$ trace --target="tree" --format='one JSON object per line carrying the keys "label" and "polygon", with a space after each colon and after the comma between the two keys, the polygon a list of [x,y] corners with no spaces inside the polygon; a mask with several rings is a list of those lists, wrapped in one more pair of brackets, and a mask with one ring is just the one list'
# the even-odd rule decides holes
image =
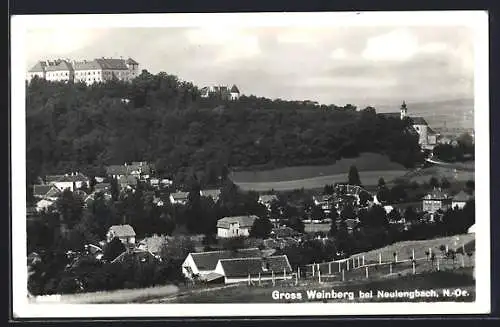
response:
{"label": "tree", "polygon": [[342,210],[340,214],[341,219],[345,220],[348,219],[355,219],[356,217],[356,213],[355,215],[354,208],[350,205],[346,205]]}
{"label": "tree", "polygon": [[328,184],[324,186],[324,189],[323,194],[328,195],[332,195],[334,193],[334,189],[333,185],[329,184]]}
{"label": "tree", "polygon": [[475,186],[475,182],[472,180],[468,180],[465,185],[465,190],[468,194],[472,194],[474,192]]}
{"label": "tree", "polygon": [[119,238],[115,237],[104,247],[103,255],[103,259],[109,262],[113,261],[113,260],[121,254],[126,251],[126,249],[124,245],[120,240]]}
{"label": "tree", "polygon": [[441,181],[441,186],[443,189],[447,189],[451,186],[449,181],[448,181],[444,176]]}
{"label": "tree", "polygon": [[73,193],[69,189],[65,189],[56,201],[55,205],[60,215],[61,221],[66,227],[70,229],[74,227],[80,220],[82,216],[83,210],[83,201],[79,197],[75,197]]}
{"label": "tree", "polygon": [[437,178],[433,176],[433,177],[430,178],[429,183],[429,184],[431,188],[435,188],[439,186],[439,183]]}
{"label": "tree", "polygon": [[314,205],[313,206],[311,212],[311,219],[314,220],[323,220],[324,214],[324,212],[320,206]]}
{"label": "tree", "polygon": [[405,212],[404,216],[406,221],[411,222],[415,222],[418,218],[418,217],[413,207],[412,206],[408,206],[405,210]]}
{"label": "tree", "polygon": [[399,211],[400,210],[394,209],[390,211],[387,217],[389,221],[394,222],[400,221],[402,217]]}
{"label": "tree", "polygon": [[113,201],[117,201],[119,197],[119,189],[118,182],[116,178],[111,178],[110,183],[110,190]]}
{"label": "tree", "polygon": [[264,217],[265,218],[260,218],[255,220],[251,228],[250,232],[250,236],[258,238],[265,238],[269,237],[270,233],[272,230],[273,226],[270,220],[269,219]]}
{"label": "tree", "polygon": [[349,170],[348,177],[348,184],[352,185],[356,185],[360,186],[361,184],[361,183],[358,171],[355,165],[351,165]]}
{"label": "tree", "polygon": [[366,191],[361,191],[359,195],[360,203],[362,206],[366,206],[368,202],[373,200],[373,196],[369,193]]}
{"label": "tree", "polygon": [[300,233],[304,233],[305,227],[303,221],[298,217],[291,217],[288,221],[287,225],[291,228]]}
{"label": "tree", "polygon": [[386,185],[385,181],[383,177],[380,177],[378,181],[378,186],[379,190],[380,188],[384,188]]}

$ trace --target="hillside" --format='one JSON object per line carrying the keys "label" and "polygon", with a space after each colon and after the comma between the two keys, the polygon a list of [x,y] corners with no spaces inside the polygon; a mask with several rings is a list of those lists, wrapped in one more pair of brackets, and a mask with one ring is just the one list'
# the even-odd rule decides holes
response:
{"label": "hillside", "polygon": [[135,161],[149,161],[155,164],[159,174],[173,177],[181,185],[196,172],[201,174],[201,183],[213,185],[226,177],[228,172],[234,168],[266,170],[294,166],[332,165],[343,158],[356,158],[361,152],[372,152],[387,156],[389,160],[407,167],[413,166],[421,157],[416,136],[406,132],[406,122],[377,116],[374,111],[358,111],[353,107],[339,107],[312,104],[308,102],[275,100],[253,97],[242,97],[235,102],[216,98],[202,98],[197,87],[165,73],[153,75],[145,71],[130,84],[115,81],[93,85],[54,83],[35,79],[27,86],[26,113],[28,183],[33,182],[38,175],[78,170],[91,176],[103,174],[104,165]]}

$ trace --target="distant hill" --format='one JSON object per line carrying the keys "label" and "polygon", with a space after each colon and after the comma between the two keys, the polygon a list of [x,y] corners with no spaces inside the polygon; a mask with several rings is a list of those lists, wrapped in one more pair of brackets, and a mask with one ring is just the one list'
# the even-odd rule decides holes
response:
{"label": "distant hill", "polygon": [[[408,110],[408,114],[411,116],[423,116],[432,128],[438,129],[445,128],[451,129],[455,128],[462,129],[470,129],[474,128],[474,99],[453,99],[455,100],[450,100],[426,102],[407,102]],[[397,112],[399,109],[399,104],[383,104],[374,106],[378,112]]]}

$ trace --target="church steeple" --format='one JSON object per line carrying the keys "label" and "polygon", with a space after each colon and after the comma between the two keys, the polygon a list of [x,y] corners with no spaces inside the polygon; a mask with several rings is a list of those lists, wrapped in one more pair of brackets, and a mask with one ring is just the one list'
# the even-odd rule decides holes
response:
{"label": "church steeple", "polygon": [[407,115],[407,106],[404,100],[403,102],[400,109],[400,117],[402,121]]}

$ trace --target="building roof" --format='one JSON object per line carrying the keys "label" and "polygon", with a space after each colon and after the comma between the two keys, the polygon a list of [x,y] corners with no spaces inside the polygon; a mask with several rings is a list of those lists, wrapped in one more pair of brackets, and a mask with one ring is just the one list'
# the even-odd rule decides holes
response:
{"label": "building roof", "polygon": [[42,61],[38,61],[28,72],[44,72],[45,70],[46,62]]}
{"label": "building roof", "polygon": [[292,270],[290,264],[286,255],[282,255],[278,256],[272,256],[265,258],[257,257],[249,258],[227,259],[220,260],[220,265],[222,266],[225,277],[244,277],[249,275],[268,274],[274,273],[279,274],[285,272],[290,274]]}
{"label": "building roof", "polygon": [[179,192],[171,193],[170,196],[175,200],[187,200],[189,193],[190,192],[186,192],[178,191]]}
{"label": "building roof", "polygon": [[111,184],[109,183],[98,183],[94,185],[94,192],[100,192],[108,190],[111,188]]}
{"label": "building roof", "polygon": [[127,176],[120,176],[120,178],[118,180],[119,183],[123,185],[123,184],[130,185],[137,185],[137,178],[133,176],[129,175],[125,175]]}
{"label": "building roof", "polygon": [[128,70],[128,68],[126,64],[124,59],[103,58],[97,58],[99,59],[95,59],[95,60],[103,70]]}
{"label": "building roof", "polygon": [[332,196],[328,195],[320,195],[318,196],[313,196],[313,201],[321,203],[323,202],[327,202],[331,200]]}
{"label": "building roof", "polygon": [[163,246],[167,241],[166,237],[162,236],[154,235],[155,236],[145,238],[139,242],[139,246],[144,246],[146,250],[147,250],[153,253],[159,253],[161,250]]}
{"label": "building roof", "polygon": [[45,178],[45,182],[50,184],[51,183],[55,182],[62,178],[65,175],[47,175]]}
{"label": "building roof", "polygon": [[140,64],[131,58],[128,58],[126,62],[126,64],[133,65],[138,65]]}
{"label": "building roof", "polygon": [[49,60],[48,64],[45,65],[45,71],[68,71],[73,70],[73,69],[70,63],[64,60],[58,60],[51,62]]}
{"label": "building roof", "polygon": [[239,216],[225,217],[217,221],[217,228],[229,228],[230,224],[235,223],[239,223],[240,227],[240,228],[251,227],[256,219],[260,218],[254,215],[249,215],[247,216]]}
{"label": "building roof", "polygon": [[122,165],[111,165],[106,167],[106,173],[109,175],[126,175],[128,171],[126,166]]}
{"label": "building roof", "polygon": [[54,181],[55,182],[85,182],[89,181],[89,178],[83,174],[77,173],[78,174],[70,175],[71,174],[61,176],[60,178]]}
{"label": "building roof", "polygon": [[215,251],[195,253],[190,253],[191,256],[199,271],[200,270],[214,270],[216,267],[219,260],[224,259],[240,258],[255,257],[261,257],[261,251],[257,248],[249,248],[247,249],[241,249],[234,251],[224,250],[226,251]]}
{"label": "building roof", "polygon": [[57,197],[61,192],[60,190],[52,185],[33,185],[33,192],[34,196],[41,197]]}
{"label": "building roof", "polygon": [[413,125],[428,125],[426,121],[423,117],[418,117],[419,116],[415,117],[409,117],[411,120]]}
{"label": "building roof", "polygon": [[426,195],[425,194],[424,199],[433,200],[443,200],[448,199],[450,198],[448,194],[442,191],[441,189],[435,188],[435,189]]}
{"label": "building roof", "polygon": [[468,194],[464,191],[463,190],[454,196],[452,200],[456,202],[465,202],[469,201],[472,197],[472,196]]}
{"label": "building roof", "polygon": [[85,61],[73,62],[73,68],[75,71],[80,70],[100,70],[102,69],[98,62],[95,60],[90,60],[92,61],[83,60]]}
{"label": "building roof", "polygon": [[259,197],[259,201],[265,203],[269,203],[275,200],[279,200],[278,199],[277,195],[273,194],[269,194],[271,195],[260,195]]}
{"label": "building roof", "polygon": [[109,231],[112,231],[115,235],[117,237],[131,237],[136,235],[136,234],[132,226],[131,226],[127,224],[125,225],[114,225],[109,228]]}
{"label": "building roof", "polygon": [[219,197],[221,193],[221,190],[217,189],[209,189],[205,190],[201,190],[201,195],[207,197],[212,197],[214,199]]}
{"label": "building roof", "polygon": [[236,85],[233,85],[230,90],[231,93],[240,93],[240,92]]}

